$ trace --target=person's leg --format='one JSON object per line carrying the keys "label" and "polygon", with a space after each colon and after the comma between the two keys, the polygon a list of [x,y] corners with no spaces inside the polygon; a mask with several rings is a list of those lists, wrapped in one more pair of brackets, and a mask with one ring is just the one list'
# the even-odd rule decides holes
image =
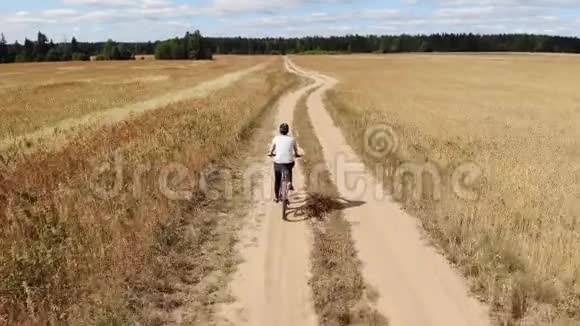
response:
{"label": "person's leg", "polygon": [[274,188],[275,194],[275,198],[277,202],[279,200],[279,196],[281,184],[282,175],[280,167],[278,164],[274,163],[275,184],[275,190]]}
{"label": "person's leg", "polygon": [[287,165],[288,173],[288,180],[290,183],[290,190],[294,191],[293,176],[293,169],[295,165],[295,163],[291,163]]}

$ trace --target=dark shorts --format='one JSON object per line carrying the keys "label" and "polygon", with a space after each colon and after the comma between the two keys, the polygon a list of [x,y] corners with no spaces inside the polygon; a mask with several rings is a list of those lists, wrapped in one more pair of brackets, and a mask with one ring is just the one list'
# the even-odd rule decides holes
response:
{"label": "dark shorts", "polygon": [[293,163],[286,164],[282,164],[274,163],[275,185],[275,192],[277,199],[279,193],[282,180],[282,173],[286,168],[288,171],[288,180],[291,184],[292,182],[292,171],[295,165],[294,161]]}

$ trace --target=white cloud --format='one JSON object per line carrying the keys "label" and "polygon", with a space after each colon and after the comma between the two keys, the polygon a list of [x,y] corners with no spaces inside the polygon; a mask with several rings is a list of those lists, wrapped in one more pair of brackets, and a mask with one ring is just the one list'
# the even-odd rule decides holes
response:
{"label": "white cloud", "polygon": [[5,23],[18,24],[52,24],[57,22],[57,21],[53,19],[24,15],[26,16],[20,16],[8,17],[4,19]]}
{"label": "white cloud", "polygon": [[553,8],[567,6],[580,6],[580,1],[576,0],[440,0],[436,1],[441,5],[446,6],[501,6],[505,7],[522,6],[534,6],[549,7]]}
{"label": "white cloud", "polygon": [[247,1],[227,0],[214,0],[209,7],[210,11],[217,13],[224,14],[230,13],[249,12],[263,12],[271,10],[278,9],[285,7],[290,7],[295,5],[297,1],[292,1],[274,0],[270,1],[254,0]]}
{"label": "white cloud", "polygon": [[147,8],[163,8],[170,7],[174,5],[173,1],[165,0],[143,0],[142,7]]}
{"label": "white cloud", "polygon": [[487,16],[493,14],[497,12],[496,8],[489,6],[487,7],[457,8],[447,8],[439,9],[434,12],[434,17],[445,17],[443,18],[454,17],[468,18],[472,17],[475,18],[483,16]]}
{"label": "white cloud", "polygon": [[213,12],[219,14],[244,13],[272,13],[278,10],[285,10],[298,8],[302,8],[309,5],[324,4],[333,5],[331,4],[355,2],[357,0],[212,0],[211,4],[208,7],[208,12]]}
{"label": "white cloud", "polygon": [[52,9],[48,10],[45,10],[43,13],[44,16],[49,17],[69,17],[78,16],[79,14],[78,10],[72,9]]}
{"label": "white cloud", "polygon": [[122,7],[131,6],[135,5],[139,3],[139,1],[133,0],[65,0],[63,1],[65,4],[76,5],[86,5],[106,7]]}
{"label": "white cloud", "polygon": [[9,14],[1,13],[2,29],[11,40],[24,38],[39,30],[54,36],[75,34],[81,40],[102,40],[109,37],[120,40],[143,40],[172,37],[184,33],[187,29],[200,28],[205,34],[220,35],[266,36],[329,35],[352,33],[393,33],[472,32],[492,33],[507,32],[528,32],[573,35],[580,33],[580,18],[572,13],[580,14],[580,0],[399,0],[405,6],[390,7],[386,5],[381,9],[366,9],[367,2],[359,0],[205,0],[201,3],[187,5],[179,4],[174,0],[60,0],[68,6],[37,12],[21,11]]}

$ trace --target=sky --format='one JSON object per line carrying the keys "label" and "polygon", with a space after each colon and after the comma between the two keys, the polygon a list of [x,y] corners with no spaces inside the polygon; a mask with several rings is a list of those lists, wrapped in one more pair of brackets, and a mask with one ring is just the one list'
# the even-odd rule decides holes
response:
{"label": "sky", "polygon": [[407,34],[451,32],[498,33],[538,33],[554,35],[580,36],[580,0],[384,0],[380,1],[358,0],[34,0],[0,0],[0,30],[9,42],[21,41],[26,37],[34,39],[37,31],[41,31],[56,42],[67,40],[74,36],[80,41],[100,41],[111,39],[118,41],[153,41],[183,35],[186,31],[198,29],[206,36],[288,37],[314,35],[323,36],[353,34]]}

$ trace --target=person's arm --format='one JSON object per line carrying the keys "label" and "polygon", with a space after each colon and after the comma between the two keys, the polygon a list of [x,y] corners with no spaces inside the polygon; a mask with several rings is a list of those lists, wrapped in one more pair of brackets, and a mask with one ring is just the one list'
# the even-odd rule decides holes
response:
{"label": "person's arm", "polygon": [[276,143],[275,138],[272,142],[270,152],[267,154],[270,156],[274,156],[274,155],[276,148]]}
{"label": "person's arm", "polygon": [[296,140],[294,140],[293,143],[293,145],[295,157],[299,157],[301,156],[298,151],[298,146]]}

